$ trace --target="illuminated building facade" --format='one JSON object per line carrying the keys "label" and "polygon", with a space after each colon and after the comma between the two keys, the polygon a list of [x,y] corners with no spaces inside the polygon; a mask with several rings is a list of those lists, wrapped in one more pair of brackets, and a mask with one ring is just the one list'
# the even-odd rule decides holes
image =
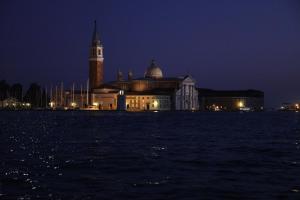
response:
{"label": "illuminated building facade", "polygon": [[176,101],[176,110],[198,110],[199,108],[199,104],[198,106],[199,101],[198,100],[198,92],[195,86],[195,81],[192,77],[188,76],[187,76],[182,79],[183,80],[179,83],[179,87],[177,91],[176,92],[175,103]]}
{"label": "illuminated building facade", "polygon": [[[103,84],[103,47],[100,42],[100,39],[97,32],[96,23],[95,26],[90,50],[89,65],[89,92],[90,90],[88,104],[100,110],[117,110],[117,109],[134,111],[151,110],[198,110],[198,94],[195,85],[195,80],[190,76],[174,77],[176,78],[169,77],[165,78],[160,67],[152,60],[149,67],[146,70],[143,78],[134,78],[133,73],[129,71],[127,80],[124,80],[123,73],[119,70],[117,74],[117,79],[118,80]],[[75,99],[81,99],[81,95],[79,98],[72,98]],[[120,95],[120,91],[122,91],[122,95]]]}
{"label": "illuminated building facade", "polygon": [[58,99],[59,95],[56,94],[55,105],[63,104],[69,108],[83,108],[81,109],[91,108],[97,110],[125,110],[129,111],[182,110],[190,111],[197,110],[230,111],[244,110],[246,111],[250,110],[257,111],[263,110],[264,102],[264,92],[254,90],[240,91],[219,91],[207,89],[197,89],[195,80],[190,75],[175,77],[165,77],[161,68],[152,60],[149,66],[147,67],[143,77],[135,78],[131,70],[128,73],[127,79],[125,79],[122,72],[118,70],[115,81],[104,83],[103,80],[103,47],[100,41],[95,23],[89,60],[89,79],[86,91],[74,91],[74,85],[73,90],[67,91],[60,101]]}
{"label": "illuminated building facade", "polygon": [[[195,80],[191,76],[171,77],[164,77],[161,68],[152,60],[143,77],[139,78],[133,78],[132,72],[129,72],[128,76],[128,80],[124,80],[122,72],[118,71],[117,76],[117,80],[109,83],[111,85],[122,90],[124,90],[124,94],[126,99],[126,110],[135,110],[139,111],[144,110],[198,110],[198,92],[195,86]],[[147,101],[149,97],[152,101]],[[156,104],[158,106],[152,106]],[[154,104],[152,103],[157,102]]]}
{"label": "illuminated building facade", "polygon": [[19,99],[13,98],[9,97],[11,98],[7,98],[2,101],[0,101],[0,108],[17,108],[23,106],[30,106],[30,105],[23,103],[19,101],[17,100]]}
{"label": "illuminated building facade", "polygon": [[117,110],[118,102],[119,89],[114,87],[113,86],[104,84],[100,87],[96,89],[94,89],[92,95],[91,93],[91,97],[92,107],[93,105],[96,109],[103,110]]}
{"label": "illuminated building facade", "polygon": [[131,95],[130,93],[126,95],[126,110],[129,111],[151,111],[158,110],[162,111],[171,110],[171,105],[170,96],[168,95],[159,95],[151,94],[151,93],[147,95],[148,94],[136,94],[132,93]]}
{"label": "illuminated building facade", "polygon": [[300,110],[300,103],[298,102],[294,103],[284,103],[280,106],[279,110],[282,111],[294,111],[299,112]]}

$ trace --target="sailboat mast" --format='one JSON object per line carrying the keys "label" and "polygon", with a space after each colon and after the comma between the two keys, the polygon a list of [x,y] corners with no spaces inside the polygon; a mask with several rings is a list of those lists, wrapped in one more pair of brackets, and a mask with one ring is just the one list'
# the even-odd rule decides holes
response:
{"label": "sailboat mast", "polygon": [[46,85],[45,92],[45,108],[49,107],[46,105],[48,105],[47,102],[48,99],[47,96],[48,98],[47,94],[48,90],[47,92],[47,87]]}
{"label": "sailboat mast", "polygon": [[72,102],[74,102],[74,91],[75,85],[73,81],[72,90]]}
{"label": "sailboat mast", "polygon": [[60,101],[60,105],[63,106],[63,82],[61,82],[61,91],[60,98],[61,96]]}
{"label": "sailboat mast", "polygon": [[80,106],[82,109],[83,105],[83,96],[82,92],[83,88],[82,87],[82,83],[80,86],[80,92],[81,102]]}
{"label": "sailboat mast", "polygon": [[56,84],[55,89],[55,107],[57,107],[57,103],[58,93],[58,88]]}
{"label": "sailboat mast", "polygon": [[40,107],[43,107],[43,89],[41,86],[40,91],[40,95],[41,93],[40,98]]}
{"label": "sailboat mast", "polygon": [[52,94],[53,96],[52,91],[52,85],[51,83],[50,94],[50,102],[54,101],[53,100],[53,97]]}
{"label": "sailboat mast", "polygon": [[87,81],[87,107],[89,104],[89,78]]}

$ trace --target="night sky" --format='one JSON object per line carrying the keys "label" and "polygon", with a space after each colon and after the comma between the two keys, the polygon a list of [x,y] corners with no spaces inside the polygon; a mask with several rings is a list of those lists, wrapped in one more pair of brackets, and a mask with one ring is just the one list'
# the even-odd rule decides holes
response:
{"label": "night sky", "polygon": [[278,106],[283,102],[292,102],[300,99],[300,1],[296,0],[218,0],[195,1],[181,0],[157,0],[83,1],[44,1],[40,0],[32,1],[0,0],[0,80],[4,79],[11,83],[20,82],[26,87],[32,82],[37,82],[44,86],[56,85],[62,81],[69,87],[73,81],[79,84],[85,82],[88,77],[88,57],[93,29],[94,20],[97,20],[99,33],[104,49],[104,59],[105,81],[115,80],[116,72],[120,67],[126,77],[129,69],[133,70],[135,77],[142,77],[152,57],[160,65],[165,76],[176,76],[190,74],[197,80],[197,87],[217,89],[259,89],[265,92],[267,106]]}

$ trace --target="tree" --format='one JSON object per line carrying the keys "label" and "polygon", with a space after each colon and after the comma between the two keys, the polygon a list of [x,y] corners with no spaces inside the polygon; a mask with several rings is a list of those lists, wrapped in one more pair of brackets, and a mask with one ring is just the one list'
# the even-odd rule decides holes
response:
{"label": "tree", "polygon": [[10,88],[9,84],[7,84],[5,80],[1,80],[0,83],[0,100],[2,103],[2,108],[3,106],[3,100],[7,99],[9,96],[9,88]]}
{"label": "tree", "polygon": [[10,88],[10,97],[14,98],[18,100],[20,103],[22,100],[22,85],[18,83],[17,84],[13,84]]}
{"label": "tree", "polygon": [[41,91],[41,87],[36,83],[32,83],[26,93],[24,97],[24,100],[29,103],[30,103],[32,107],[40,107],[41,105],[41,96],[42,92]]}

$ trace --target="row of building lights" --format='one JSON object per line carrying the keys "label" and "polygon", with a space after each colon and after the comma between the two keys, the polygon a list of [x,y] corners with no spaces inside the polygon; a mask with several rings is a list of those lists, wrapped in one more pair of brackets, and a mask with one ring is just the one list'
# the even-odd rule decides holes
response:
{"label": "row of building lights", "polygon": [[31,104],[29,103],[24,103],[20,104],[14,103],[9,104],[11,103],[5,103],[5,106],[8,107],[10,106],[15,107],[20,106],[20,105],[24,107],[31,107]]}
{"label": "row of building lights", "polygon": [[[245,102],[241,100],[239,101],[238,101],[236,105],[238,109],[242,110],[245,109]],[[213,104],[210,108],[215,111],[220,111],[224,108],[221,106],[217,105]]]}
{"label": "row of building lights", "polygon": [[299,103],[296,103],[292,104],[285,104],[280,107],[280,110],[286,111],[284,110],[289,111],[294,111],[299,112],[300,110],[300,104]]}

